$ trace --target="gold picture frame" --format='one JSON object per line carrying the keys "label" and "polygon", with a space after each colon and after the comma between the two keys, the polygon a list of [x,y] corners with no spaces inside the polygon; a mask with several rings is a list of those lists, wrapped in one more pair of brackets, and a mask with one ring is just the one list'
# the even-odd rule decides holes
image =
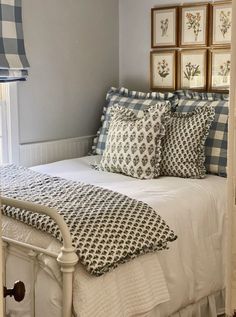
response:
{"label": "gold picture frame", "polygon": [[208,60],[207,49],[187,49],[179,52],[178,55],[178,63],[179,67],[178,76],[178,89],[191,89],[199,91],[207,91],[207,76]]}
{"label": "gold picture frame", "polygon": [[151,13],[151,38],[152,48],[159,48],[178,47],[178,11],[179,11],[177,6],[172,6],[170,7],[152,8]]}
{"label": "gold picture frame", "polygon": [[180,28],[180,47],[207,47],[209,40],[209,33],[207,28],[209,16],[209,3],[199,3],[197,4],[193,4],[185,5],[180,7],[180,17],[179,21],[180,25],[179,30]]}
{"label": "gold picture frame", "polygon": [[230,46],[231,44],[232,22],[232,1],[231,1],[225,0],[227,1],[221,1],[210,5],[210,18],[211,22],[210,37],[210,45],[213,47],[221,47]]}
{"label": "gold picture frame", "polygon": [[230,48],[217,48],[219,49],[215,49],[209,50],[208,56],[209,58],[209,67],[208,90],[212,92],[222,92],[227,93],[229,92],[230,82],[231,60],[231,52]]}
{"label": "gold picture frame", "polygon": [[150,86],[151,90],[156,91],[156,90],[161,91],[172,91],[176,90],[177,86],[177,71],[176,69],[177,65],[176,60],[177,62],[177,54],[176,50],[161,50],[159,51],[152,51],[150,54],[150,72],[151,76],[150,81]]}

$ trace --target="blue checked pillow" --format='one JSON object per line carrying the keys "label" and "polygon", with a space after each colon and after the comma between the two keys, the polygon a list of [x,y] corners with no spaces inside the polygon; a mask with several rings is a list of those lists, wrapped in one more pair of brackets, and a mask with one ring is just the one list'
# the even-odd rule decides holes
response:
{"label": "blue checked pillow", "polygon": [[179,90],[175,92],[175,93],[179,100],[184,99],[203,100],[211,101],[215,101],[222,100],[229,101],[229,94],[218,93],[202,92],[197,92],[186,90]]}
{"label": "blue checked pillow", "polygon": [[205,143],[205,154],[206,158],[205,163],[206,169],[208,173],[215,174],[223,177],[227,176],[226,170],[227,164],[227,148],[228,126],[228,104],[229,96],[226,94],[204,93],[182,92],[178,92],[180,98],[178,106],[176,110],[177,113],[188,113],[194,111],[198,107],[203,107],[208,105],[212,106],[215,110],[215,118],[211,126],[209,134]]}
{"label": "blue checked pillow", "polygon": [[111,108],[116,104],[120,104],[119,105],[135,111],[137,116],[139,111],[145,110],[161,101],[166,101],[166,105],[170,103],[173,110],[174,111],[178,103],[178,97],[173,93],[166,92],[164,93],[154,92],[146,93],[134,91],[130,91],[125,88],[120,88],[120,89],[112,87],[109,91],[106,96],[106,105],[103,110],[103,113],[101,119],[102,125],[98,131],[93,144],[92,150],[93,154],[103,154],[106,144],[108,132],[109,127],[111,118],[110,113]]}

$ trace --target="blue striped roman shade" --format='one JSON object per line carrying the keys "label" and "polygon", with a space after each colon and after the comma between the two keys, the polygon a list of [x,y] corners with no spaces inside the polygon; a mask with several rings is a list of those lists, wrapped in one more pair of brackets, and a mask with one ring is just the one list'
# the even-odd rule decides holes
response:
{"label": "blue striped roman shade", "polygon": [[0,0],[0,82],[16,81],[21,80],[25,80],[28,74],[28,70],[29,64],[26,56],[24,42],[22,22],[22,5],[21,0]]}

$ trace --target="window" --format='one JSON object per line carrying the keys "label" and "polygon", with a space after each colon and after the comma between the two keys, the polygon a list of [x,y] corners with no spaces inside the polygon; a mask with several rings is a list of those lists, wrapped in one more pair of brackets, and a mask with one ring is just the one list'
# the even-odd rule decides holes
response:
{"label": "window", "polygon": [[14,160],[14,155],[16,156],[15,148],[17,144],[18,128],[18,120],[16,110],[16,98],[14,98],[14,94],[16,94],[16,83],[5,83],[0,85],[0,164],[8,163],[17,162],[16,157]]}

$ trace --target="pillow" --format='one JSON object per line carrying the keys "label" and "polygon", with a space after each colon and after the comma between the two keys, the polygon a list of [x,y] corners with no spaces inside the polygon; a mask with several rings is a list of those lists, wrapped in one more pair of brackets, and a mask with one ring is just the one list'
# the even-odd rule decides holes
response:
{"label": "pillow", "polygon": [[169,101],[173,110],[177,106],[178,100],[177,96],[173,93],[166,92],[162,93],[154,92],[146,93],[134,91],[130,91],[125,88],[116,89],[118,88],[111,88],[107,94],[106,99],[106,105],[103,110],[103,114],[101,119],[102,125],[98,131],[95,139],[94,140],[92,150],[93,154],[102,154],[105,148],[110,119],[110,110],[115,104],[119,103],[119,105],[135,111],[137,113],[147,109],[158,102]]}
{"label": "pillow", "polygon": [[185,114],[179,113],[173,113],[169,122],[166,126],[166,133],[162,141],[162,151],[161,174],[167,176],[174,176],[186,178],[204,178],[205,174],[205,168],[204,163],[205,159],[204,150],[204,144],[208,135],[211,123],[214,118],[214,109],[210,107],[198,107],[193,112]]}
{"label": "pillow", "polygon": [[164,135],[165,131],[163,123],[163,116],[166,120],[171,110],[164,104],[150,107],[148,110],[142,112],[142,115],[137,116],[134,111],[121,106],[114,106],[111,111],[112,116],[109,130],[107,138],[106,147],[102,157],[99,169],[108,171],[109,172],[120,173],[140,179],[150,179],[158,176],[161,156],[161,139]]}
{"label": "pillow", "polygon": [[188,90],[179,90],[175,92],[178,97],[178,99],[188,99],[201,100],[214,101],[219,100],[223,100],[228,101],[229,99],[229,94],[225,93],[220,93],[202,92],[196,92]]}
{"label": "pillow", "polygon": [[179,101],[179,104],[175,112],[184,113],[188,113],[199,107],[204,107],[209,105],[215,109],[215,118],[210,128],[209,134],[206,140],[205,147],[205,153],[206,159],[205,164],[207,172],[210,173],[225,177],[227,176],[226,172],[227,162],[227,148],[228,126],[228,105],[229,95],[223,94],[217,94],[195,93],[195,98],[202,98],[207,95],[208,100],[202,101],[202,99],[194,100],[183,99]]}

